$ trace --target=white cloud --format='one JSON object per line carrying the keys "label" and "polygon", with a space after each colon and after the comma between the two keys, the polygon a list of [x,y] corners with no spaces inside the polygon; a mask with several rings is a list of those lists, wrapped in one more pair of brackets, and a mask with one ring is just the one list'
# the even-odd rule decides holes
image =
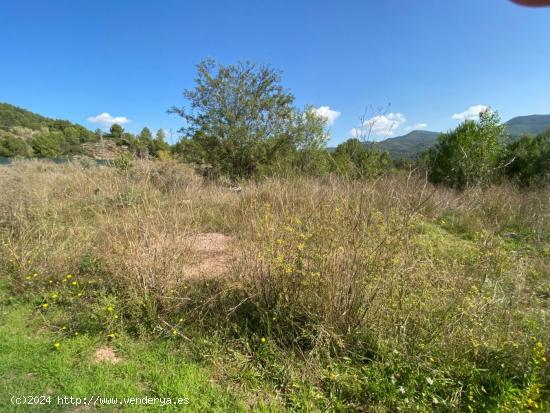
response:
{"label": "white cloud", "polygon": [[96,123],[100,124],[104,126],[109,126],[116,123],[122,125],[126,123],[130,122],[130,119],[122,116],[113,117],[113,116],[106,112],[104,112],[96,116],[92,116],[87,118],[88,121],[92,123]]}
{"label": "white cloud", "polygon": [[427,123],[416,123],[418,124],[413,124],[415,125],[405,127],[405,131],[409,131],[416,130],[426,129],[428,125]]}
{"label": "white cloud", "polygon": [[388,114],[375,116],[364,122],[362,128],[353,128],[350,132],[351,136],[357,138],[379,137],[393,136],[397,129],[407,121],[404,115],[400,113],[390,113]]}
{"label": "white cloud", "polygon": [[426,129],[428,125],[427,123],[418,123],[414,125],[413,126],[413,130],[415,130]]}
{"label": "white cloud", "polygon": [[323,106],[319,107],[310,109],[316,114],[327,119],[327,123],[329,126],[333,124],[334,124],[335,120],[341,115],[341,112],[333,110],[328,106]]}
{"label": "white cloud", "polygon": [[459,120],[459,121],[470,120],[474,120],[478,118],[480,113],[480,112],[485,111],[489,107],[485,105],[476,105],[470,107],[466,110],[460,113],[456,113],[452,115],[452,119]]}

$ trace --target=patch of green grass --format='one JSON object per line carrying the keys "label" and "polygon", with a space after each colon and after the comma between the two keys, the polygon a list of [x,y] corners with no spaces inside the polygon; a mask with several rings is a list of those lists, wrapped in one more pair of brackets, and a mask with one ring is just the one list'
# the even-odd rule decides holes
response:
{"label": "patch of green grass", "polygon": [[[31,412],[78,411],[74,405],[58,405],[56,396],[90,397],[95,396],[117,398],[130,397],[189,398],[189,405],[163,406],[162,411],[214,412],[245,411],[245,405],[225,389],[210,381],[208,370],[185,356],[178,348],[175,342],[167,340],[133,340],[124,336],[115,338],[110,345],[121,360],[115,364],[107,362],[93,363],[93,354],[99,348],[108,344],[98,336],[80,335],[69,338],[63,338],[45,329],[43,321],[27,303],[14,303],[2,306],[0,316],[0,412]],[[51,404],[37,405],[15,405],[10,402],[11,396],[32,396],[51,395]],[[98,410],[139,412],[158,411],[162,408],[157,405],[139,405],[101,406]],[[54,343],[59,343],[59,348],[54,347]]]}

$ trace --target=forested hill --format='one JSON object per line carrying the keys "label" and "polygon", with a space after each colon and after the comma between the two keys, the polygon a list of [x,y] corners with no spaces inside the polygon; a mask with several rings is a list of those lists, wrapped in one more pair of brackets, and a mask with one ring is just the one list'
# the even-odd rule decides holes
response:
{"label": "forested hill", "polygon": [[99,135],[78,124],[63,120],[51,119],[7,103],[0,103],[0,156],[30,156],[53,157],[81,153],[80,143],[98,141]]}
{"label": "forested hill", "polygon": [[163,130],[159,129],[154,137],[150,129],[145,127],[136,135],[126,132],[121,125],[113,124],[108,132],[103,132],[97,128],[94,133],[81,125],[64,120],[51,119],[6,103],[0,103],[0,157],[34,157],[53,158],[77,155],[83,155],[97,159],[113,159],[121,155],[133,155],[146,158],[153,157],[157,158],[170,156],[171,148],[165,141],[165,135]]}
{"label": "forested hill", "polygon": [[395,159],[400,158],[409,158],[421,153],[433,145],[437,140],[439,133],[435,132],[419,130],[414,130],[405,135],[386,139],[378,144],[381,149],[388,151],[391,157]]}
{"label": "forested hill", "polygon": [[69,128],[73,128],[83,137],[93,140],[95,135],[95,134],[83,126],[66,120],[51,119],[16,106],[6,103],[0,103],[0,130],[9,131],[14,128],[26,128],[36,131],[45,128],[62,131],[62,132]]}
{"label": "forested hill", "polygon": [[513,118],[506,122],[507,127],[507,131],[510,136],[521,136],[527,134],[534,135],[539,134],[546,131],[550,129],[550,115],[530,115],[526,116],[518,116]]}

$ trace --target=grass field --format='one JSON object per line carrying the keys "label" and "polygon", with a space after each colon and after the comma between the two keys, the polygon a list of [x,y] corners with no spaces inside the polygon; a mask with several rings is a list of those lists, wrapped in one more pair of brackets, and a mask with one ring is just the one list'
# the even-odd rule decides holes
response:
{"label": "grass field", "polygon": [[[79,334],[69,338],[65,332],[48,328],[47,320],[26,303],[17,302],[12,299],[9,305],[3,304],[0,322],[0,411],[5,412],[15,412],[89,411],[93,408],[76,407],[76,400],[63,405],[58,404],[57,397],[72,396],[90,399],[95,396],[107,399],[116,399],[123,403],[123,398],[150,396],[154,397],[189,398],[189,405],[163,406],[163,411],[178,411],[184,408],[194,411],[245,411],[242,403],[238,403],[231,393],[210,381],[209,371],[187,356],[178,343],[165,341],[137,340],[121,335],[113,343],[98,335]],[[98,409],[104,411],[158,411],[161,404],[141,405],[111,405],[111,400]],[[41,396],[51,396],[41,400],[39,405],[13,405],[10,400],[12,396]],[[94,361],[94,354],[100,348],[114,348],[119,361],[105,360]],[[9,299],[4,289],[2,295],[3,303]]]}
{"label": "grass field", "polygon": [[[238,191],[223,183],[203,182],[189,167],[173,162],[141,162],[118,168],[27,161],[0,168],[0,269],[2,278],[0,328],[0,411],[152,411],[375,411],[548,411],[550,377],[547,350],[550,340],[550,190],[523,190],[507,185],[457,192],[432,186],[414,174],[397,173],[374,180],[349,180],[339,177],[317,178],[283,177],[243,183]],[[15,395],[188,398],[189,404],[167,406],[14,406],[9,399]]]}

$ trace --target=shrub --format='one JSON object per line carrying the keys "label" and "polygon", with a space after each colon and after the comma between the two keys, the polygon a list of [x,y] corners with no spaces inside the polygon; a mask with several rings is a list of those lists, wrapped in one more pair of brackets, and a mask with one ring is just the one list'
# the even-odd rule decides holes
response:
{"label": "shrub", "polygon": [[133,158],[129,153],[123,152],[118,155],[111,163],[115,168],[121,171],[125,171],[129,169],[132,165]]}
{"label": "shrub", "polygon": [[363,142],[357,139],[353,138],[341,144],[337,147],[333,155],[334,161],[334,169],[339,173],[352,177],[369,177],[377,176],[388,170],[391,165],[391,161],[387,152],[380,150],[371,144]]}
{"label": "shrub", "polygon": [[5,157],[14,157],[18,156],[25,157],[29,157],[32,153],[32,148],[22,139],[14,136],[9,133],[3,136],[0,136],[0,156]]}
{"label": "shrub", "polygon": [[468,120],[459,125],[456,129],[445,134],[441,134],[436,145],[425,153],[424,162],[428,169],[428,176],[431,182],[445,184],[460,189],[481,184],[488,184],[494,182],[499,175],[498,163],[500,156],[501,145],[505,130],[505,126],[501,125],[498,114],[487,109],[479,114],[479,121]]}
{"label": "shrub", "polygon": [[521,186],[526,186],[534,184],[539,184],[547,180],[550,176],[550,131],[536,136],[537,137],[526,136],[507,145],[504,152],[502,162],[505,166],[505,174],[511,179],[518,182]]}

